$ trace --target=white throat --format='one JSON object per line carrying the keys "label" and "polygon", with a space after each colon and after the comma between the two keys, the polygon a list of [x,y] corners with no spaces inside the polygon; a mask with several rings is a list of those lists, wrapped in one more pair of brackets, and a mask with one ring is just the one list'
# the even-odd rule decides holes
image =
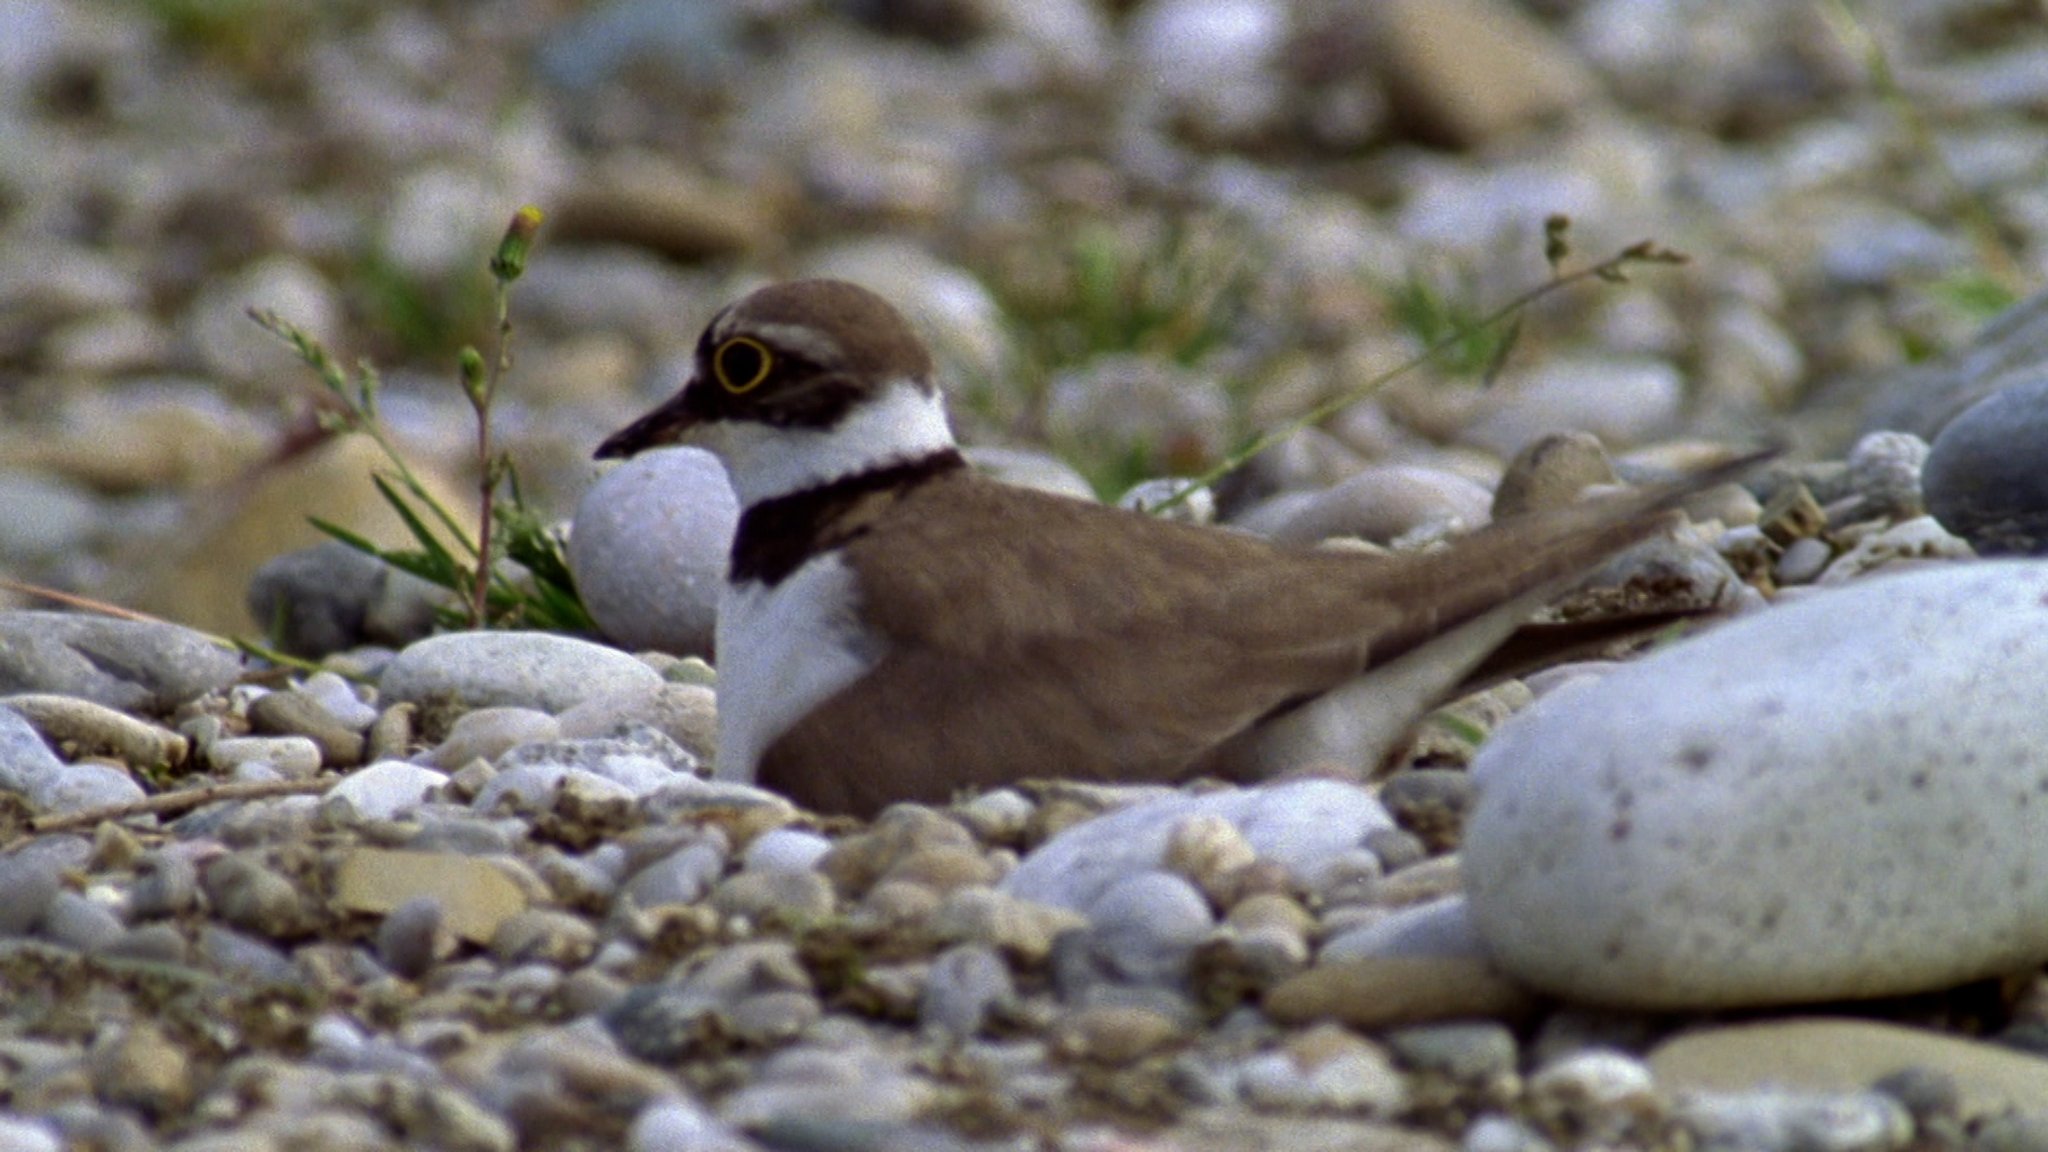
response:
{"label": "white throat", "polygon": [[935,389],[927,390],[908,380],[894,380],[850,412],[838,425],[825,429],[775,427],[751,422],[728,421],[702,426],[692,438],[722,459],[741,508],[905,461],[917,459],[957,447],[947,421],[942,395]]}

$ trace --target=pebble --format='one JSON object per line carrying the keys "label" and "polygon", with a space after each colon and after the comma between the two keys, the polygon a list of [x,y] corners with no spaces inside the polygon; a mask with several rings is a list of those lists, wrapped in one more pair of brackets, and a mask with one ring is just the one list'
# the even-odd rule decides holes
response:
{"label": "pebble", "polygon": [[42,611],[0,611],[0,694],[42,693],[83,698],[124,712],[164,713],[189,700],[226,688],[240,674],[240,656],[197,633],[172,624]]}
{"label": "pebble", "polygon": [[743,867],[750,871],[809,874],[833,848],[833,841],[815,833],[792,828],[775,828],[755,838],[747,847],[742,855]]}
{"label": "pebble", "polygon": [[1166,872],[1148,871],[1128,876],[1103,891],[1089,908],[1090,927],[1085,931],[1090,955],[1108,976],[1125,982],[1174,984],[1182,979],[1193,951],[1208,935],[1215,923],[1203,894],[1183,878]]}
{"label": "pebble", "polygon": [[732,1127],[757,1131],[798,1118],[813,1122],[835,1121],[852,1124],[890,1124],[911,1121],[935,1101],[937,1090],[933,1085],[896,1067],[888,1057],[873,1051],[829,1051],[799,1047],[775,1054],[761,1064],[757,1079],[723,1099],[717,1111],[721,1120]]}
{"label": "pebble", "polygon": [[209,862],[200,873],[200,884],[212,909],[229,924],[255,934],[275,938],[290,935],[303,927],[305,917],[297,887],[287,878],[248,852],[223,856]]}
{"label": "pebble", "polygon": [[1161,866],[1172,832],[1190,818],[1219,815],[1236,826],[1260,857],[1276,860],[1297,876],[1314,875],[1324,861],[1358,846],[1372,832],[1393,826],[1392,820],[1368,790],[1333,780],[1305,780],[1198,796],[1167,796],[1140,802],[1066,829],[1028,854],[1002,882],[1003,890],[1030,901],[1088,911],[1106,890],[1128,876]]}
{"label": "pebble", "polygon": [[749,870],[727,878],[718,884],[711,894],[711,904],[721,913],[730,917],[742,917],[755,924],[779,923],[798,926],[820,922],[833,913],[836,902],[835,892],[824,877],[813,871]]}
{"label": "pebble", "polygon": [[480,708],[464,713],[450,726],[446,736],[423,760],[430,765],[451,772],[479,759],[494,762],[514,747],[531,742],[547,742],[559,739],[562,735],[560,722],[548,713],[530,708],[502,706]]}
{"label": "pebble", "polygon": [[131,915],[139,920],[176,916],[195,907],[199,896],[199,868],[191,853],[161,848],[149,853],[136,863],[135,881],[130,890],[128,907]]}
{"label": "pebble", "polygon": [[1282,1048],[1250,1058],[1240,1069],[1241,1090],[1254,1107],[1305,1112],[1338,1111],[1384,1116],[1399,1114],[1408,1104],[1407,1085],[1382,1048],[1336,1025],[1321,1024],[1291,1038]]}
{"label": "pebble", "polygon": [[1598,437],[1586,432],[1561,432],[1543,436],[1523,446],[1508,463],[1492,497],[1491,516],[1496,520],[1524,512],[1565,507],[1578,499],[1589,488],[1619,484],[1614,467]]}
{"label": "pebble", "polygon": [[936,940],[945,943],[976,943],[996,948],[1023,964],[1034,965],[1044,962],[1062,935],[1087,926],[1087,919],[1068,909],[1024,901],[997,890],[964,887],[940,899],[928,889],[914,885],[877,886],[870,899],[885,891],[915,893],[913,906]]}
{"label": "pebble", "polygon": [[536,632],[460,632],[434,636],[406,647],[384,668],[379,687],[385,699],[429,705],[457,700],[470,707],[508,705],[558,714],[590,698],[660,683],[659,675],[640,662],[619,651],[569,637]]}
{"label": "pebble", "polygon": [[282,736],[299,736],[311,740],[318,748],[320,762],[332,767],[345,768],[361,764],[365,743],[363,735],[330,713],[314,697],[295,691],[268,692],[251,702],[247,713],[252,728],[259,733]]}
{"label": "pebble", "polygon": [[1939,559],[1967,559],[1973,555],[1970,545],[1947,531],[1930,515],[1902,522],[1860,539],[1831,562],[1815,580],[1819,585],[1838,585],[1867,575],[1889,565],[1911,561]]}
{"label": "pebble", "polygon": [[640,869],[624,884],[623,893],[641,908],[652,908],[667,904],[685,905],[694,903],[706,894],[717,880],[725,862],[724,852],[715,844],[698,842]]}
{"label": "pebble", "polygon": [[34,726],[47,742],[74,759],[83,756],[110,757],[142,770],[173,768],[185,762],[189,743],[181,736],[89,700],[73,697],[43,694],[0,695],[0,708],[11,710]]}
{"label": "pebble", "polygon": [[1382,1037],[1389,1051],[1401,1065],[1421,1071],[1437,1073],[1463,1084],[1482,1084],[1514,1075],[1517,1070],[1517,1044],[1513,1032],[1501,1023],[1487,1021],[1447,1023],[1396,1029]]}
{"label": "pebble", "polygon": [[440,902],[431,896],[422,896],[408,900],[389,913],[378,926],[375,938],[375,948],[380,961],[397,974],[408,979],[419,979],[453,946],[443,929],[443,915]]}
{"label": "pebble", "polygon": [[[145,798],[145,792],[129,773],[114,764],[87,760],[66,764],[49,754],[32,728],[9,709],[0,708],[0,789],[18,793],[36,814],[56,815],[131,804]],[[12,739],[8,729],[20,725]]]}
{"label": "pebble", "polygon": [[657,687],[623,691],[590,699],[559,715],[561,737],[572,740],[623,735],[636,726],[656,730],[693,755],[699,763],[712,763],[716,754],[716,692],[705,684],[666,682]]}
{"label": "pebble", "polygon": [[45,1119],[14,1116],[0,1116],[0,1152],[61,1152],[64,1146],[58,1129]]}
{"label": "pebble", "polygon": [[1765,1152],[1884,1152],[1907,1147],[1915,1132],[1912,1118],[1899,1103],[1874,1092],[1833,1095],[1819,1095],[1771,1091],[1729,1096],[1696,1093],[1679,1103],[1673,1112],[1706,1149],[1755,1149]]}
{"label": "pebble", "polygon": [[2042,869],[2028,814],[2048,784],[2021,770],[2043,739],[2036,688],[2048,679],[2048,566],[2011,562],[1947,567],[1857,585],[1744,619],[1578,686],[1554,692],[1495,736],[1471,768],[1481,795],[1467,826],[1464,868],[1474,917],[1493,957],[1514,976],[1555,994],[1614,1005],[1708,1007],[1874,996],[1936,988],[2037,963],[2048,953],[2024,878]]}
{"label": "pebble", "polygon": [[627,1130],[625,1147],[629,1152],[747,1152],[757,1146],[722,1124],[690,1100],[676,1096],[658,1097],[641,1109]]}
{"label": "pebble", "polygon": [[520,886],[490,860],[463,856],[359,847],[343,856],[335,873],[333,898],[337,906],[348,911],[387,915],[413,899],[432,898],[439,901],[447,927],[471,943],[488,943],[504,921],[527,907],[528,898]]}
{"label": "pebble", "polygon": [[304,736],[252,737],[219,738],[205,745],[204,757],[208,765],[217,772],[235,774],[259,765],[266,766],[284,778],[303,779],[316,775],[322,765],[322,753],[319,745]]}
{"label": "pebble", "polygon": [[974,1035],[986,1025],[993,1014],[1012,1004],[1017,994],[1010,970],[994,947],[977,944],[962,944],[951,947],[933,959],[918,1001],[917,1014],[921,1029],[957,1039]]}
{"label": "pebble", "polygon": [[2048,391],[2048,375],[2033,374],[2005,384],[1949,422],[1932,440],[1921,477],[1927,509],[1948,528],[1984,553],[2039,554],[2048,548],[2048,483],[2043,480],[2037,451],[2048,426],[2041,413]]}
{"label": "pebble", "polygon": [[1526,988],[1507,979],[1484,960],[1451,956],[1433,957],[1374,956],[1322,961],[1273,987],[1262,1000],[1265,1013],[1284,1024],[1333,1019],[1364,1030],[1464,1019],[1513,1019],[1529,1013],[1535,1004]]}
{"label": "pebble", "polygon": [[606,638],[630,650],[656,650],[679,655],[709,655],[728,558],[739,511],[723,468],[712,454],[694,447],[672,447],[641,454],[610,469],[585,493],[575,512],[567,555],[579,595]]}
{"label": "pebble", "polygon": [[0,937],[18,937],[32,932],[43,918],[46,910],[61,890],[58,863],[46,856],[27,853],[14,853],[0,857],[0,890],[8,894],[7,899],[0,902]]}
{"label": "pebble", "polygon": [[1788,544],[1774,565],[1773,575],[1777,583],[1784,586],[1807,584],[1817,579],[1834,558],[1833,549],[1820,537],[1803,537]]}
{"label": "pebble", "polygon": [[1186,1028],[1175,1016],[1143,1006],[1112,1004],[1095,1004],[1075,1010],[1056,1023],[1051,1034],[1052,1049],[1066,1058],[1114,1067],[1134,1064],[1185,1036]]}
{"label": "pebble", "polygon": [[324,804],[346,804],[357,820],[377,822],[394,820],[410,814],[448,784],[448,777],[441,772],[401,761],[386,760],[349,773],[323,796]]}
{"label": "pebble", "polygon": [[246,594],[248,615],[263,625],[267,641],[287,654],[314,660],[365,645],[405,646],[432,633],[439,610],[450,600],[450,594],[437,585],[396,569],[342,542],[330,540],[268,559],[251,575]]}
{"label": "pebble", "polygon": [[110,948],[123,936],[125,928],[118,916],[105,906],[75,892],[60,891],[47,904],[41,917],[41,933],[54,942],[81,952],[96,953]]}
{"label": "pebble", "polygon": [[1966,1120],[2035,1107],[2048,1096],[2048,1059],[1995,1044],[1877,1020],[1797,1017],[1691,1029],[1657,1044],[1646,1057],[1658,1083],[1673,1091],[1739,1095],[1775,1087],[1810,1094],[1851,1093],[1870,1086],[1883,1088],[1887,1079],[1913,1068],[1936,1073],[1952,1081],[1956,1095],[1954,1110]]}

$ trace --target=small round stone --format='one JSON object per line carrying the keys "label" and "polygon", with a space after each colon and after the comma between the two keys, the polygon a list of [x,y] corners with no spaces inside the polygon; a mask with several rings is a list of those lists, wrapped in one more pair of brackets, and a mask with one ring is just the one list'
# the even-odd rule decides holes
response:
{"label": "small round stone", "polygon": [[136,881],[130,891],[129,909],[134,916],[145,919],[175,916],[194,906],[199,896],[198,867],[189,852],[166,849],[147,853],[136,865]]}
{"label": "small round stone", "polygon": [[743,866],[750,871],[777,872],[810,872],[819,862],[833,847],[832,842],[823,836],[793,828],[777,828],[765,832],[749,843],[743,854]]}
{"label": "small round stone", "polygon": [[767,871],[748,871],[726,878],[711,893],[711,904],[724,915],[743,917],[755,923],[783,923],[799,926],[818,922],[832,913],[837,897],[829,882],[817,872]]}
{"label": "small round stone", "polygon": [[918,1020],[923,1029],[959,1039],[980,1031],[992,1013],[1010,1002],[1017,993],[1009,970],[995,950],[985,945],[961,944],[947,950],[934,959],[918,1004]]}
{"label": "small round stone", "polygon": [[2042,468],[2041,445],[2048,442],[2048,374],[2028,373],[1982,399],[1951,421],[1934,438],[1921,475],[1927,509],[1949,530],[1966,539],[1982,553],[2038,554],[2048,547],[2048,469]]}
{"label": "small round stone", "polygon": [[323,798],[325,805],[345,805],[354,818],[366,821],[390,821],[410,814],[450,782],[443,773],[403,761],[386,760],[354,771],[328,791]]}
{"label": "small round stone", "polygon": [[124,935],[125,929],[119,917],[106,907],[78,893],[61,891],[46,905],[41,920],[41,933],[53,941],[81,952],[96,953],[104,951],[116,944]]}
{"label": "small round stone", "polygon": [[214,911],[230,925],[274,938],[291,933],[303,923],[304,914],[297,889],[290,881],[250,854],[240,853],[221,857],[208,863],[201,874],[201,884]]}
{"label": "small round stone", "polygon": [[624,884],[623,894],[643,909],[668,904],[691,904],[703,897],[717,880],[724,866],[724,853],[718,846],[708,843],[696,843],[688,846],[642,869]]}
{"label": "small round stone", "polygon": [[1119,979],[1140,983],[1173,983],[1183,977],[1191,951],[1205,939],[1214,924],[1208,903],[1197,889],[1177,875],[1154,871],[1134,875],[1106,890],[1089,909],[1088,947],[1096,960]]}
{"label": "small round stone", "polygon": [[387,915],[379,925],[375,939],[375,946],[379,959],[395,973],[408,979],[416,979],[431,969],[441,956],[452,949],[452,937],[444,930],[441,903],[432,896],[420,896],[407,901]]}
{"label": "small round stone", "polygon": [[0,901],[0,936],[11,937],[26,935],[34,929],[62,888],[59,866],[49,855],[21,852],[0,857],[0,892],[6,893],[6,898]]}
{"label": "small round stone", "polygon": [[264,735],[303,736],[318,746],[321,762],[334,767],[350,767],[361,763],[365,744],[364,738],[358,731],[336,718],[316,698],[296,691],[268,692],[251,702],[248,713],[252,729]]}
{"label": "small round stone", "polygon": [[1408,1097],[1406,1082],[1381,1048],[1339,1026],[1324,1024],[1295,1036],[1279,1049],[1247,1059],[1239,1073],[1244,1095],[1256,1106],[1269,1109],[1308,1112],[1330,1110],[1356,1111],[1386,1117],[1405,1108]]}

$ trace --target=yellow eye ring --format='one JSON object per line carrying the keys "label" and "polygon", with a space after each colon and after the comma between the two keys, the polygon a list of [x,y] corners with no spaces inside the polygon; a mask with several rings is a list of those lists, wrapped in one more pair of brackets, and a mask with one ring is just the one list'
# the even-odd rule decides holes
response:
{"label": "yellow eye ring", "polygon": [[712,368],[718,383],[729,393],[737,395],[749,392],[768,378],[774,365],[774,358],[765,345],[749,337],[739,336],[727,340],[716,349],[712,358]]}

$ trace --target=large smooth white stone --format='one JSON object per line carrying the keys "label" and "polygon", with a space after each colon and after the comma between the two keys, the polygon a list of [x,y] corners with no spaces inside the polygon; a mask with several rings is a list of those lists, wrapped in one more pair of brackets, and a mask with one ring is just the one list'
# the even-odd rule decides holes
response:
{"label": "large smooth white stone", "polygon": [[1562,688],[1501,729],[1471,767],[1480,793],[1465,834],[1464,866],[1473,917],[1497,964],[1523,981],[1568,998],[1639,1007],[1718,1007],[1902,994],[2030,968],[2048,958],[2048,562],[1969,563],[1862,582],[1746,618],[1595,680]]}

